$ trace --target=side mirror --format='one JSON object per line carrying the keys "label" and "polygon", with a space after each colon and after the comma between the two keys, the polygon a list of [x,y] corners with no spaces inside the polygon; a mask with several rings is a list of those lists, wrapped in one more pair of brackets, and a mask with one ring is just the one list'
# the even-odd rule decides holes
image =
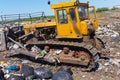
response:
{"label": "side mirror", "polygon": [[48,1],[48,5],[50,5],[50,0]]}

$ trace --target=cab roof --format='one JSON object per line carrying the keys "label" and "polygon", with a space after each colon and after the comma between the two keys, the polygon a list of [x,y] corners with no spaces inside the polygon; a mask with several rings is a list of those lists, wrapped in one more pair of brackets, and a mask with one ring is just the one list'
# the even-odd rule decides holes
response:
{"label": "cab roof", "polygon": [[70,2],[59,2],[55,4],[51,4],[50,7],[54,9],[58,8],[62,8],[75,6],[80,5],[88,6],[88,2],[82,3]]}

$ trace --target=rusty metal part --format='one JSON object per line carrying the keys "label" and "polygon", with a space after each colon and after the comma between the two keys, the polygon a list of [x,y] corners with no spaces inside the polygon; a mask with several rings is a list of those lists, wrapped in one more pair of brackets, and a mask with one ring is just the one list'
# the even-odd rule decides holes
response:
{"label": "rusty metal part", "polygon": [[103,38],[105,37],[99,37],[101,36],[97,37],[97,38],[101,44],[104,49],[106,48],[106,41],[107,43],[106,39]]}
{"label": "rusty metal part", "polygon": [[90,55],[86,52],[84,51],[79,51],[75,52],[75,57],[80,59],[80,61],[90,61],[91,59]]}
{"label": "rusty metal part", "polygon": [[18,38],[18,39],[22,39],[34,33],[35,32],[31,32],[28,34],[26,34]]}
{"label": "rusty metal part", "polygon": [[[16,53],[15,53],[11,55],[10,53],[10,56],[18,54],[22,54],[30,57],[36,57],[36,54],[31,53],[28,51],[16,49],[14,49]],[[41,57],[43,56],[38,56]]]}
{"label": "rusty metal part", "polygon": [[50,51],[50,47],[49,46],[45,46],[44,49],[47,53],[48,52]]}
{"label": "rusty metal part", "polygon": [[64,53],[67,54],[69,53],[69,48],[68,47],[64,47],[63,50]]}
{"label": "rusty metal part", "polygon": [[65,54],[63,53],[59,54],[62,56],[60,56],[58,55],[60,63],[61,62],[66,63],[77,64],[87,66],[92,63],[93,65],[94,61],[95,61],[99,58],[96,56],[98,52],[97,51],[95,47],[87,43],[82,42],[82,43],[77,42],[73,42],[59,41],[49,40],[47,41],[43,41],[35,42],[31,43],[33,42],[27,42],[27,43],[26,47],[34,45],[44,45],[42,46],[49,45],[51,49],[52,47],[53,49],[57,47],[56,46],[60,48],[67,47],[69,47],[70,50],[74,50],[78,51],[78,54],[75,54],[75,57],[69,55],[69,54],[66,56],[61,55],[61,54]]}
{"label": "rusty metal part", "polygon": [[16,44],[25,50],[27,50],[23,45],[9,37],[7,38],[12,41],[12,42]]}
{"label": "rusty metal part", "polygon": [[103,54],[102,50],[103,52],[106,48],[106,42],[102,42],[104,41],[102,39],[95,36],[94,35],[94,39],[91,40],[92,45],[95,47],[97,47],[95,48],[99,51],[98,52]]}
{"label": "rusty metal part", "polygon": [[72,64],[81,65],[88,66],[89,65],[89,61],[81,61],[80,59],[76,58],[63,57],[59,58],[59,61],[63,63],[68,63]]}
{"label": "rusty metal part", "polygon": [[100,41],[98,40],[96,36],[94,36],[95,47],[99,50],[103,49],[102,48]]}
{"label": "rusty metal part", "polygon": [[82,48],[83,50],[83,48],[88,51],[90,52],[88,53],[91,53],[93,57],[97,52],[97,49],[93,46],[90,44],[82,42],[82,43],[77,42],[73,42],[61,41],[47,40],[49,41],[45,41],[33,42],[27,42],[26,47],[30,45],[45,45],[58,46],[62,46],[66,47],[64,46],[72,47],[71,50],[73,49],[74,50],[76,48]]}

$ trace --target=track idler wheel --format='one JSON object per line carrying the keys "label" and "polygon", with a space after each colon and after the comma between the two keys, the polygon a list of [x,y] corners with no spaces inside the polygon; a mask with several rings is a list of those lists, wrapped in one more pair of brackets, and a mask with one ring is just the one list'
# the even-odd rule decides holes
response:
{"label": "track idler wheel", "polygon": [[80,59],[80,61],[90,61],[91,59],[91,57],[87,52],[83,51],[76,51],[75,53],[75,57]]}
{"label": "track idler wheel", "polygon": [[86,66],[87,68],[86,70],[85,68],[81,71],[89,71],[94,68],[94,61],[89,53],[85,51],[76,51],[75,53],[75,57],[80,59],[80,61],[86,62],[86,61],[90,63]]}

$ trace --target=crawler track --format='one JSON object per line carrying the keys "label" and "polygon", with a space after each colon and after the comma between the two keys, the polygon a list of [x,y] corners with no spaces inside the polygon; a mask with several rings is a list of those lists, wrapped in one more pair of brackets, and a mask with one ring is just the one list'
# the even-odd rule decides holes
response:
{"label": "crawler track", "polygon": [[[43,48],[43,46],[47,45],[51,47],[49,48],[55,49],[53,48],[59,49],[57,48],[62,49],[64,48],[62,47],[69,47],[71,51],[72,50],[78,50],[86,52],[84,53],[90,56],[90,58],[89,65],[93,67],[94,66],[94,62],[98,59],[99,56],[98,55],[97,56],[98,52],[95,47],[87,43],[82,42],[82,43],[77,42],[73,42],[59,41],[49,40],[47,41],[43,41],[35,42],[31,42],[31,41],[27,43],[26,47],[29,47],[35,45],[40,46],[38,47]],[[83,62],[81,63],[80,64],[80,65],[84,65],[84,62]],[[67,61],[66,57],[64,60],[65,61]],[[76,58],[75,60],[77,61]],[[72,61],[71,62],[72,64]]]}

